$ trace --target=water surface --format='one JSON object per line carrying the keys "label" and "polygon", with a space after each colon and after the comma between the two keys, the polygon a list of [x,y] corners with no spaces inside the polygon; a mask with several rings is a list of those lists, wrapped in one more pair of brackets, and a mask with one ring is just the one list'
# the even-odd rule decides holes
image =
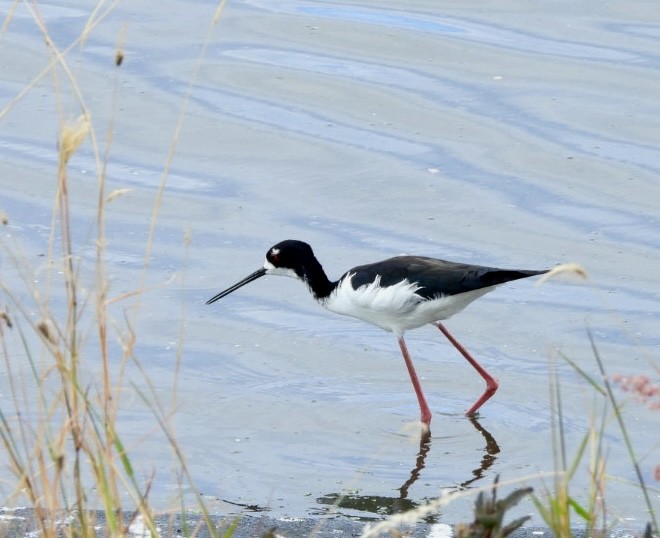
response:
{"label": "water surface", "polygon": [[[657,90],[660,83],[660,21],[652,4],[496,3],[396,2],[231,1],[213,31],[192,90],[189,84],[216,6],[212,3],[168,1],[157,10],[147,1],[121,4],[66,56],[90,111],[98,139],[104,142],[110,120],[114,134],[107,171],[108,189],[133,189],[108,205],[107,250],[112,296],[133,290],[140,281],[153,287],[128,314],[138,336],[136,352],[162,401],[176,409],[174,428],[197,486],[218,512],[266,511],[275,516],[323,516],[334,512],[369,519],[425,502],[443,491],[491,485],[496,475],[544,490],[539,474],[553,470],[549,371],[555,362],[561,387],[567,452],[572,455],[600,408],[600,398],[559,356],[568,355],[593,377],[599,374],[585,330],[591,329],[608,373],[657,375],[660,280],[659,235],[660,165]],[[406,336],[434,415],[431,439],[420,444],[417,404],[393,336],[354,320],[337,318],[318,307],[301,284],[289,279],[265,278],[209,307],[203,301],[260,266],[268,246],[288,237],[311,242],[331,278],[352,266],[406,252],[482,264],[536,269],[576,261],[589,271],[589,282],[514,282],[485,297],[446,325],[500,381],[501,389],[472,422],[462,414],[483,390],[479,378],[433,326]],[[10,217],[3,238],[42,281],[56,184],[58,114],[52,77],[43,77],[0,118],[2,208]],[[129,367],[120,427],[142,477],[156,471],[153,498],[163,508],[173,503],[179,490],[174,459],[150,412],[132,392],[131,383],[144,384],[138,369]],[[1,96],[3,109],[46,66],[50,58],[31,16],[19,5],[2,37]],[[83,278],[92,288],[96,207],[96,165],[88,145],[70,161],[74,233]],[[647,517],[621,435],[612,421],[606,432],[608,513],[639,527]],[[653,486],[653,468],[659,464],[658,414],[631,400],[623,408],[645,479]],[[78,1],[38,6],[57,46],[64,49],[81,33],[89,14]],[[190,91],[185,120],[167,180],[148,272],[143,272],[145,246],[153,204],[182,106]],[[437,519],[454,523],[471,517],[472,499],[453,502]],[[80,113],[69,81],[59,72],[64,115],[73,118]],[[3,260],[3,280],[27,298],[15,265]],[[574,480],[575,496],[584,500],[589,486],[586,460]],[[119,69],[113,66],[116,42],[125,30],[125,61]],[[111,313],[121,328],[129,301],[113,305]],[[529,502],[516,510],[539,519]]]}

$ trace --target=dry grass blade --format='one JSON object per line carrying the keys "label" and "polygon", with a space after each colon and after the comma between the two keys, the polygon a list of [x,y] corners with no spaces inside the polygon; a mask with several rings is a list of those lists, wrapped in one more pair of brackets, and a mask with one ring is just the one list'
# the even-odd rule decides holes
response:
{"label": "dry grass blade", "polygon": [[[122,0],[114,0],[106,10],[87,24],[84,32],[73,41],[70,45],[50,59],[48,63],[4,108],[0,110],[0,119],[10,112],[16,104],[22,100],[39,82],[51,72],[55,65],[60,64],[64,67],[70,79],[75,90],[77,90],[75,79],[66,66],[64,58],[68,53],[83,42],[91,31],[107,17],[111,14],[114,9]],[[42,29],[45,38],[52,46],[52,42],[32,4],[28,2],[21,2],[28,10],[33,18]],[[15,2],[6,19],[2,29],[4,31],[10,19],[10,16],[18,2]],[[83,103],[84,101],[79,91],[75,91],[80,102]],[[99,2],[98,7],[100,8],[104,2]]]}
{"label": "dry grass blade", "polygon": [[141,288],[144,284],[148,268],[150,263],[151,255],[158,217],[162,203],[162,199],[169,175],[170,170],[178,144],[193,91],[196,85],[198,76],[215,28],[219,21],[226,5],[227,0],[221,0],[219,3],[209,26],[198,57],[183,98],[178,119],[166,159],[152,211],[148,237],[145,250],[144,259],[144,267],[143,278]]}
{"label": "dry grass blade", "polygon": [[90,117],[86,114],[81,114],[73,124],[67,123],[63,126],[59,144],[59,150],[61,166],[66,166],[72,156],[79,148],[82,143],[89,134],[91,129]]}
{"label": "dry grass blade", "polygon": [[0,30],[0,34],[2,34],[6,31],[10,24],[15,12],[16,8],[20,2],[20,0],[14,0],[12,4],[7,11],[4,21]]}
{"label": "dry grass blade", "polygon": [[106,203],[109,203],[135,190],[131,188],[122,188],[120,189],[116,189],[111,192],[110,193],[107,197],[106,199]]}
{"label": "dry grass blade", "polygon": [[[124,354],[117,361],[111,354],[114,327],[108,318],[107,308],[112,302],[132,296],[128,292],[118,299],[108,300],[109,283],[105,272],[106,226],[105,205],[130,191],[122,188],[105,195],[105,178],[113,132],[113,114],[108,124],[107,139],[104,156],[99,152],[94,125],[80,87],[67,62],[68,53],[89,38],[91,33],[119,2],[102,0],[95,5],[80,36],[66,48],[60,49],[50,35],[38,3],[24,3],[48,48],[49,60],[45,69],[22,89],[0,112],[2,118],[48,74],[53,74],[57,107],[67,100],[60,85],[59,73],[64,73],[80,116],[74,121],[66,122],[61,108],[56,109],[59,116],[57,191],[53,207],[47,263],[41,270],[45,278],[35,278],[35,269],[16,265],[16,272],[23,281],[23,287],[14,283],[8,288],[0,281],[0,290],[15,308],[10,311],[0,310],[0,338],[12,395],[0,404],[0,445],[16,482],[15,498],[27,503],[34,511],[39,533],[47,538],[63,535],[81,537],[96,536],[96,509],[103,510],[107,535],[121,536],[129,532],[126,511],[139,515],[141,526],[153,537],[159,533],[149,501],[153,478],[139,476],[118,432],[117,419],[125,365],[134,357],[134,334],[128,325],[128,337],[117,328],[117,336]],[[90,245],[77,243],[77,234],[72,233],[74,179],[70,181],[68,166],[85,141],[90,141],[96,167],[98,188],[94,271],[86,271],[87,258],[80,253]],[[159,404],[151,408],[177,452],[176,442],[167,423],[170,417]],[[25,377],[12,377],[12,367],[19,359],[30,364],[27,379],[30,387],[20,386]],[[5,329],[16,328],[18,348],[6,347]],[[120,65],[124,59],[125,27],[116,49],[115,64]],[[212,521],[198,497],[210,534],[217,535]],[[14,2],[3,24],[3,32],[8,28],[18,2]],[[216,25],[225,2],[213,14],[211,27]],[[81,281],[81,273],[93,275],[91,284]],[[0,210],[0,223],[7,224],[10,219]],[[183,104],[179,128],[185,116],[186,97]],[[197,62],[196,75],[203,57],[203,53]],[[58,522],[63,514],[67,527]],[[144,294],[145,289],[137,289],[134,294]],[[186,474],[182,453],[178,454]],[[154,207],[160,204],[161,189]],[[17,257],[11,253],[8,258],[15,262]],[[204,49],[211,39],[210,29]],[[177,130],[171,147],[176,146]],[[194,88],[194,75],[189,87]],[[202,529],[191,529],[193,534]]]}
{"label": "dry grass blade", "polygon": [[536,285],[538,286],[542,285],[551,279],[561,276],[569,275],[576,276],[582,279],[588,279],[588,274],[584,267],[576,263],[564,263],[556,266],[546,273],[537,281]]}

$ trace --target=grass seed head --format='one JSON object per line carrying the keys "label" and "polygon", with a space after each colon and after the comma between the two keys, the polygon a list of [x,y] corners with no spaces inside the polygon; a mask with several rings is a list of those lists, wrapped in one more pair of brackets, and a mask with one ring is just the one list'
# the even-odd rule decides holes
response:
{"label": "grass seed head", "polygon": [[62,163],[67,164],[71,157],[78,149],[89,133],[90,129],[90,123],[89,118],[85,113],[79,116],[74,124],[67,123],[62,128],[59,151]]}
{"label": "grass seed head", "polygon": [[36,326],[38,330],[47,341],[54,345],[58,344],[57,343],[57,337],[55,332],[52,327],[52,322],[49,320],[43,320],[38,322]]}
{"label": "grass seed head", "polygon": [[13,326],[11,319],[8,314],[7,312],[3,311],[1,312],[0,313],[0,322],[4,322],[7,327],[11,329]]}

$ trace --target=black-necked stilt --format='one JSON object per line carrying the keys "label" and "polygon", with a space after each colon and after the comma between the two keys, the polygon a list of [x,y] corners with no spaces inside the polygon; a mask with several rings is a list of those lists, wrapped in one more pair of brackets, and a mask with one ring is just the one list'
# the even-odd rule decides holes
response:
{"label": "black-necked stilt", "polygon": [[486,382],[486,390],[465,414],[472,415],[496,392],[498,383],[467,351],[448,331],[441,322],[463,309],[473,301],[505,282],[545,273],[548,270],[511,270],[459,263],[419,256],[398,256],[376,263],[359,266],[349,270],[336,282],[330,282],[308,243],[296,240],[285,240],[268,249],[263,267],[208,300],[206,304],[211,304],[247,284],[267,274],[291,276],[304,282],[318,302],[330,311],[364,320],[396,335],[402,353],[420,406],[422,423],[429,425],[432,415],[425,398],[404,340],[404,332],[430,323],[436,326],[477,371]]}

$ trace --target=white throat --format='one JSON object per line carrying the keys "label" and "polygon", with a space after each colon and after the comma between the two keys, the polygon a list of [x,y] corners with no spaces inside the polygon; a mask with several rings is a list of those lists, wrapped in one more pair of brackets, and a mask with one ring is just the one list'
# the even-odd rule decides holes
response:
{"label": "white throat", "polygon": [[267,274],[272,275],[277,275],[291,277],[300,280],[300,277],[296,274],[294,270],[290,268],[278,267],[275,266],[266,259],[263,266]]}

